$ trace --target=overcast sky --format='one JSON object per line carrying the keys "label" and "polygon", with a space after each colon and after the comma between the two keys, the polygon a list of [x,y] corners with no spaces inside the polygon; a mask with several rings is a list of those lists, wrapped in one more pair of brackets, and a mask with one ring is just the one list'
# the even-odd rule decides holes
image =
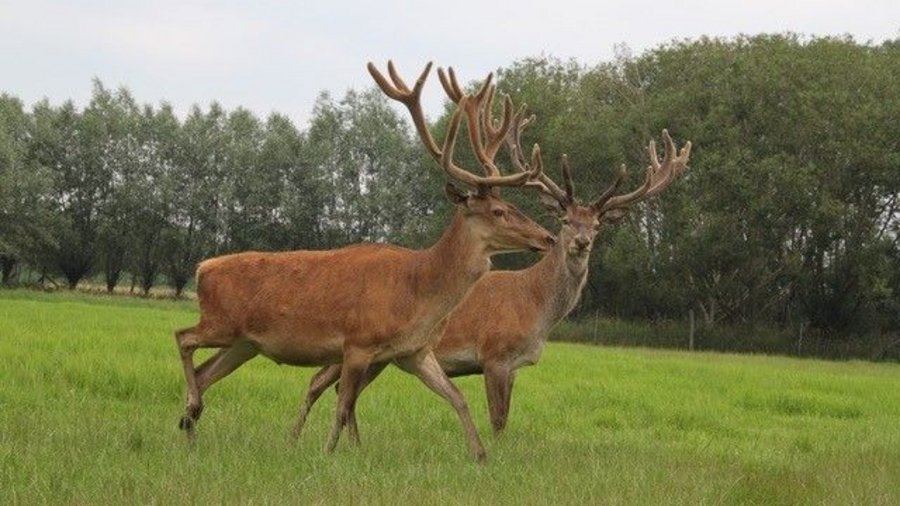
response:
{"label": "overcast sky", "polygon": [[[170,101],[181,114],[193,104],[217,100],[229,109],[242,105],[263,117],[274,111],[286,113],[304,129],[317,95],[324,89],[339,98],[350,88],[362,89],[372,84],[364,65],[371,60],[383,67],[388,58],[394,58],[402,73],[413,78],[427,61],[454,66],[460,78],[469,81],[521,58],[546,54],[591,65],[611,59],[615,45],[624,43],[636,54],[673,39],[789,31],[819,35],[851,35],[860,42],[900,38],[900,0],[775,0],[735,1],[693,0],[682,2],[570,0],[522,1],[507,6],[500,2],[462,0],[442,2],[387,0],[372,2],[319,1],[315,2],[84,1],[0,0],[0,90],[20,97],[29,105],[46,96],[55,104],[70,97],[83,106],[89,96],[93,76],[112,87],[127,86],[141,103]],[[442,96],[434,75],[426,95],[426,110],[436,115]]]}

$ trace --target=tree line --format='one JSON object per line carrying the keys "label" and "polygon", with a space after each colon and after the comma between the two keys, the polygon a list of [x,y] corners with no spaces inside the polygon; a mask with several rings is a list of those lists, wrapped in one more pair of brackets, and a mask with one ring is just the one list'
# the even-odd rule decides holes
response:
{"label": "tree line", "polygon": [[[704,324],[768,325],[805,328],[836,337],[900,331],[900,39],[873,46],[845,38],[820,38],[785,34],[671,42],[636,56],[620,47],[614,60],[590,65],[547,57],[522,59],[498,70],[498,87],[529,107],[537,116],[523,141],[540,142],[549,171],[557,155],[567,152],[580,196],[586,200],[604,190],[622,162],[631,168],[633,188],[647,163],[646,144],[667,127],[678,142],[694,141],[691,168],[656,200],[639,205],[622,224],[601,231],[578,315],[610,315],[628,319],[682,319],[692,310]],[[376,88],[348,92],[339,101],[324,92],[316,102],[308,127],[302,130],[280,113],[262,120],[245,109],[226,110],[214,103],[179,118],[169,105],[139,105],[126,89],[110,90],[97,80],[88,105],[37,103],[29,110],[13,95],[0,96],[0,267],[4,284],[26,271],[75,287],[88,276],[102,279],[110,291],[128,275],[143,292],[164,281],[181,294],[201,258],[234,251],[332,248],[359,241],[387,241],[418,247],[433,239],[446,222],[450,207],[442,197],[443,176],[425,153],[403,115]],[[509,189],[505,193],[537,218],[545,218],[533,195]],[[522,267],[534,259],[514,255],[497,262],[503,267]],[[449,106],[433,125],[439,137],[448,120]]]}
{"label": "tree line", "polygon": [[417,218],[428,204],[419,190],[428,176],[421,168],[421,156],[400,118],[376,92],[350,92],[338,103],[325,93],[317,101],[310,129],[302,133],[287,117],[275,113],[263,121],[246,109],[227,111],[214,102],[205,110],[195,106],[182,122],[167,103],[157,107],[138,104],[126,89],[111,90],[95,80],[91,101],[80,111],[71,101],[55,107],[44,100],[26,112],[20,100],[5,94],[0,99],[0,160],[3,180],[0,189],[0,264],[4,283],[10,282],[18,270],[25,267],[40,272],[42,280],[59,278],[72,289],[89,276],[100,276],[110,292],[130,272],[144,294],[164,278],[179,295],[191,278],[197,262],[206,257],[234,251],[328,248],[362,240],[380,241],[415,236],[425,222]]}

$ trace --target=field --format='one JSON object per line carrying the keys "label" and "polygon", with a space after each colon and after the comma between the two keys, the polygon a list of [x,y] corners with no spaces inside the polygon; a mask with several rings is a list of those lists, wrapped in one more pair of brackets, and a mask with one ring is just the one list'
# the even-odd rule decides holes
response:
{"label": "field", "polygon": [[0,504],[255,503],[340,504],[900,504],[900,365],[857,362],[829,362],[761,356],[671,352],[552,343],[538,366],[522,370],[517,378],[508,432],[497,440],[489,432],[481,377],[460,380],[489,453],[484,467],[471,462],[453,410],[411,377],[392,369],[361,397],[358,408],[363,445],[356,449],[344,437],[334,455],[321,452],[333,418],[334,394],[325,394],[297,445],[287,437],[311,369],[280,367],[259,357],[208,391],[196,445],[189,446],[175,426],[182,411],[184,381],[171,332],[196,322],[194,303],[0,290]]}

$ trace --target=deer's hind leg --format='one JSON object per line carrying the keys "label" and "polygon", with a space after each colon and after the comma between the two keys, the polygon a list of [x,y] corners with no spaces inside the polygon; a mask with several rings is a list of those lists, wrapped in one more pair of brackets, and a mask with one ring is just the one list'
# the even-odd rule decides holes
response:
{"label": "deer's hind leg", "polygon": [[340,378],[342,364],[335,364],[321,368],[311,379],[304,401],[300,409],[297,420],[292,430],[291,434],[294,439],[298,438],[304,426],[309,413],[312,407],[321,395],[326,391],[328,387],[337,382]]}
{"label": "deer's hind leg", "polygon": [[[366,371],[359,387],[357,396],[386,368],[389,362],[371,363]],[[355,402],[349,414],[347,425],[350,438],[355,444],[360,445],[360,439],[356,416],[356,406]]]}
{"label": "deer's hind leg", "polygon": [[484,366],[484,377],[491,423],[494,435],[499,436],[504,430],[508,416],[512,385],[513,373],[506,364],[498,363],[491,363]]}
{"label": "deer's hind leg", "polygon": [[345,350],[340,373],[340,379],[335,423],[326,446],[326,452],[332,452],[336,446],[341,432],[348,423],[352,412],[355,408],[356,401],[367,369],[372,360],[373,354],[362,350]]}

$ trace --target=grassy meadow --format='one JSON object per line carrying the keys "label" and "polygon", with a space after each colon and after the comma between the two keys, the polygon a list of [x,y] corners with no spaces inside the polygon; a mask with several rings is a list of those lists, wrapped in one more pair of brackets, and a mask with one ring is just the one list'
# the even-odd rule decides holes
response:
{"label": "grassy meadow", "polygon": [[334,455],[321,451],[333,419],[334,397],[329,391],[315,409],[297,445],[287,437],[312,369],[288,368],[258,357],[207,392],[196,445],[188,445],[176,425],[183,408],[183,378],[172,332],[196,321],[195,303],[10,290],[0,291],[0,504],[254,503],[329,504],[900,504],[900,369],[898,365],[600,347],[551,343],[538,366],[519,371],[508,430],[499,440],[490,436],[481,377],[459,379],[489,453],[483,467],[471,462],[458,421],[451,408],[410,377],[393,369],[366,391],[358,405],[363,445],[356,449],[344,437]]}

